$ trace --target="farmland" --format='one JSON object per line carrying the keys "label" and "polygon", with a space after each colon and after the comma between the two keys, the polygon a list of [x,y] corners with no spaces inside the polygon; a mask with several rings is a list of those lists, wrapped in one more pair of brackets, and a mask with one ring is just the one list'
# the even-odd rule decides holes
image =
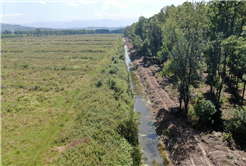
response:
{"label": "farmland", "polygon": [[2,165],[69,165],[81,163],[85,165],[127,165],[138,164],[140,161],[140,157],[138,145],[138,130],[136,118],[133,112],[133,101],[132,94],[129,82],[129,77],[124,59],[124,49],[122,39],[120,35],[112,34],[98,35],[93,35],[53,36],[33,37],[11,38],[2,39],[1,44],[1,88],[2,144]]}

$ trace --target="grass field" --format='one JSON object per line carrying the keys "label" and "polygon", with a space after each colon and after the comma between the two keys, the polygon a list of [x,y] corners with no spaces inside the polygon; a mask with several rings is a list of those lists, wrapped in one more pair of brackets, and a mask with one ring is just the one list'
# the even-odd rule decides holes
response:
{"label": "grass field", "polygon": [[135,165],[139,163],[141,157],[139,153],[138,142],[138,129],[136,120],[133,110],[133,101],[132,94],[129,82],[129,77],[124,60],[124,49],[122,39],[119,35],[112,34],[108,35],[84,35],[62,36],[30,37],[2,39],[1,58],[1,87],[2,145],[1,153],[2,157],[2,165],[76,165],[80,162],[80,165]]}

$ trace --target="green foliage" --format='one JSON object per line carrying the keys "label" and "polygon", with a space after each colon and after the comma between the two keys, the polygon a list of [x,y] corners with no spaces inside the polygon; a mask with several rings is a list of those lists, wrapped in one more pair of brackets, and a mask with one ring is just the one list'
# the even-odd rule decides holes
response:
{"label": "green foliage", "polygon": [[199,118],[200,125],[199,123],[199,125],[205,128],[211,127],[214,123],[214,119],[213,117],[216,112],[216,109],[214,105],[211,101],[207,100],[201,100],[194,108],[196,114]]}
{"label": "green foliage", "polygon": [[232,133],[233,137],[234,138],[241,144],[243,148],[246,148],[245,146],[246,140],[246,111],[242,109],[239,107],[235,108],[237,109],[231,109],[230,112],[232,117],[224,122],[224,128],[225,132],[230,133],[228,132]]}
{"label": "green foliage", "polygon": [[112,74],[117,74],[118,70],[119,70],[117,66],[115,65],[111,65],[110,68],[109,73]]}
{"label": "green foliage", "polygon": [[[172,83],[177,87],[179,92],[180,108],[182,108],[181,103],[185,104],[184,114],[187,118],[188,107],[191,97],[190,86],[197,87],[203,80],[203,72],[206,70],[208,74],[206,83],[210,85],[210,91],[213,95],[216,103],[220,102],[222,90],[227,78],[229,77],[229,85],[231,85],[237,100],[239,100],[238,93],[242,93],[238,90],[240,80],[243,80],[242,75],[246,72],[245,39],[246,30],[245,21],[246,2],[242,1],[211,1],[207,3],[201,2],[186,2],[176,7],[174,5],[165,7],[157,14],[149,18],[140,17],[139,21],[125,28],[123,32],[129,39],[138,54],[143,56],[143,62],[146,63],[150,62],[158,64],[164,64],[162,76],[168,76],[172,78]],[[245,88],[243,88],[242,97],[245,92]],[[243,105],[243,98],[240,104]]]}
{"label": "green foliage", "polygon": [[100,78],[96,83],[97,88],[98,87],[102,86],[102,80]]}
{"label": "green foliage", "polygon": [[[35,29],[33,28],[17,27],[19,29],[28,29],[26,30],[18,30],[13,33],[15,34],[11,34],[11,31],[6,30],[3,32],[2,33],[1,38],[6,38],[21,37],[38,36],[56,35],[69,35],[86,34],[108,34],[113,33],[111,34],[118,33],[122,33],[123,30],[122,29],[112,30],[105,29],[87,30],[83,29],[77,30],[48,30],[44,28],[41,29],[37,28]],[[33,29],[34,30],[27,30],[29,29]],[[13,26],[12,24],[11,26]],[[16,26],[18,26],[17,24]]]}
{"label": "green foliage", "polygon": [[172,64],[173,61],[172,60],[168,60],[164,65],[163,70],[161,73],[162,77],[166,77],[166,76],[170,77],[174,76],[174,72],[173,74],[174,68],[172,67],[175,67],[173,63]]}
{"label": "green foliage", "polygon": [[[1,98],[2,110],[1,108],[2,124],[1,136],[2,146],[1,152],[2,160],[2,165],[46,165],[140,165],[141,153],[138,145],[132,144],[117,131],[122,121],[136,123],[136,119],[133,109],[133,97],[130,86],[128,72],[124,61],[118,58],[121,54],[123,47],[123,40],[117,35],[105,34],[103,35],[43,36],[23,38],[8,38],[2,39],[2,51],[2,57],[1,61],[2,65],[1,76],[2,89]],[[131,136],[138,135],[137,127],[132,129]],[[111,75],[108,71],[112,68],[116,70],[116,73]],[[118,62],[117,64],[110,60],[114,55]],[[125,127],[130,128],[131,123],[127,123]],[[63,149],[61,154],[58,149]],[[108,78],[112,78],[108,83]]]}
{"label": "green foliage", "polygon": [[228,133],[223,132],[223,141],[227,141],[229,145],[230,147],[233,141],[233,138],[231,133],[230,132]]}
{"label": "green foliage", "polygon": [[26,67],[27,69],[29,65],[28,64],[25,64],[21,66],[26,69]]}
{"label": "green foliage", "polygon": [[110,77],[107,81],[107,83],[110,88],[111,89],[115,89],[115,87],[117,83],[115,80]]}
{"label": "green foliage", "polygon": [[138,137],[138,124],[136,120],[137,119],[133,119],[133,114],[130,119],[126,120],[123,120],[119,125],[118,130],[119,134],[123,136],[128,142],[134,146],[137,146],[139,144]]}
{"label": "green foliage", "polygon": [[162,134],[166,135],[164,136],[169,136],[169,130],[168,129],[164,129],[162,132]]}

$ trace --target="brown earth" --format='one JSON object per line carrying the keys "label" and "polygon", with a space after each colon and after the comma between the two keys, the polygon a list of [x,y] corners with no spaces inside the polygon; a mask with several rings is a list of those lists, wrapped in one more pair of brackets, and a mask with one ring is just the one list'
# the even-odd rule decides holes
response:
{"label": "brown earth", "polygon": [[89,139],[90,138],[86,137],[80,140],[74,140],[72,141],[68,144],[64,146],[60,147],[55,147],[59,153],[62,153],[69,150],[71,147],[75,147],[82,143],[88,143],[89,141]]}
{"label": "brown earth", "polygon": [[138,75],[148,95],[148,97],[151,102],[151,110],[156,122],[156,131],[159,136],[160,142],[164,144],[168,154],[171,165],[199,166],[204,165],[212,166],[213,165],[220,166],[235,165],[246,166],[246,152],[244,151],[237,150],[235,143],[229,147],[228,143],[223,140],[223,134],[220,132],[213,132],[209,134],[201,133],[192,128],[187,124],[179,111],[179,106],[177,92],[172,90],[168,79],[157,78],[154,76],[154,72],[160,70],[154,64],[143,64],[142,57],[138,56],[132,45],[126,36],[125,43],[127,45],[130,57],[136,69]]}

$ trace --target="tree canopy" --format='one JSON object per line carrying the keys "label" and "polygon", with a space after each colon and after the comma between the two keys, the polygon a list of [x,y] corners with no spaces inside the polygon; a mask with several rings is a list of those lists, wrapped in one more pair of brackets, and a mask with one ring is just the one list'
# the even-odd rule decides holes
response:
{"label": "tree canopy", "polygon": [[[162,8],[159,13],[149,18],[141,16],[137,22],[127,27],[123,30],[124,35],[127,36],[132,43],[138,54],[145,57],[145,63],[151,62],[158,64],[164,64],[163,72],[163,76],[168,76],[173,78],[174,83],[178,88],[180,104],[184,103],[184,115],[187,116],[188,106],[190,99],[190,88],[198,86],[202,79],[204,71],[208,73],[206,81],[210,86],[210,90],[218,102],[220,102],[222,88],[228,79],[230,85],[234,90],[235,96],[238,96],[238,83],[243,81],[245,86],[245,81],[242,76],[246,73],[245,67],[246,63],[245,53],[246,43],[245,37],[246,31],[246,2],[242,1],[211,1],[207,2],[186,2],[176,7],[173,5]],[[244,94],[245,88],[242,93]]]}

